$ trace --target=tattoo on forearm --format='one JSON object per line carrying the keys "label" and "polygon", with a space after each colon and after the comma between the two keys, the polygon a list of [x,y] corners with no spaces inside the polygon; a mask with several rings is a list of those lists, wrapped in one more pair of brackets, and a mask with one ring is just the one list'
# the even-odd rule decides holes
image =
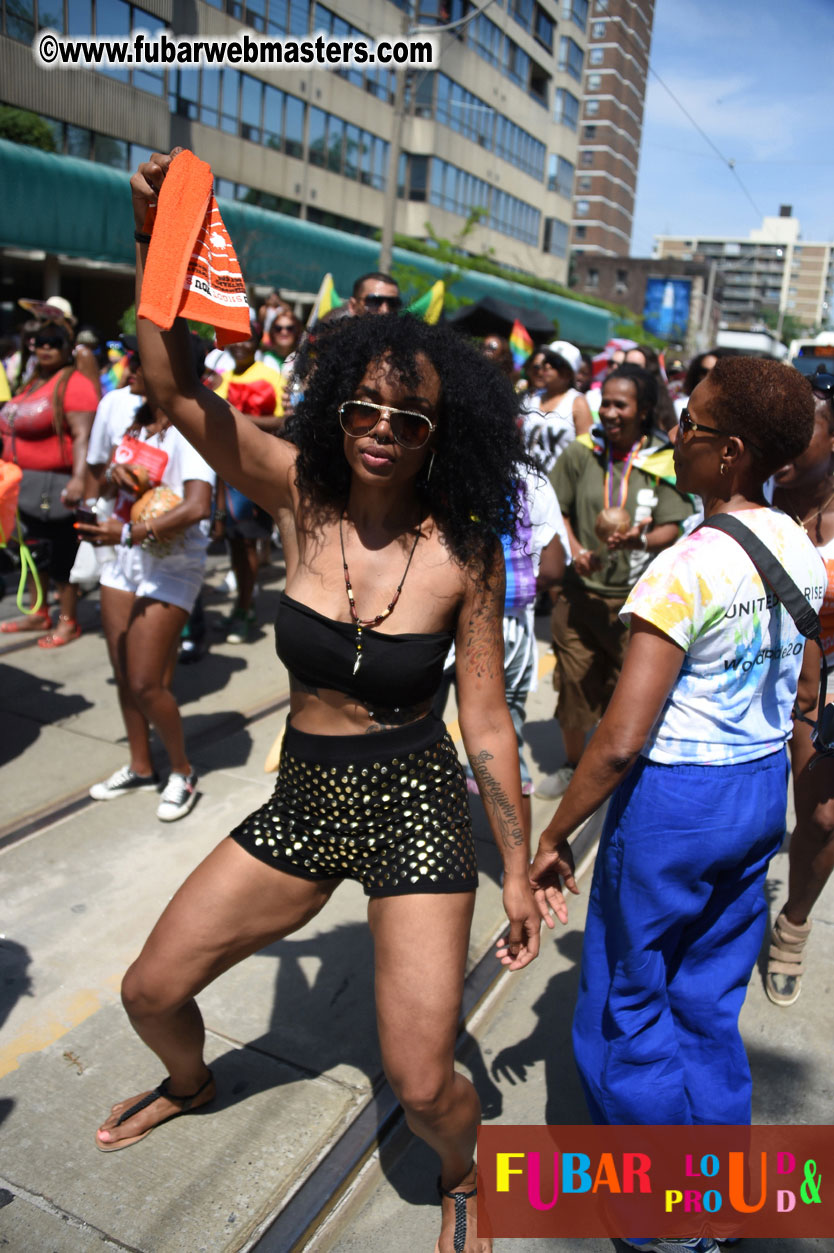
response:
{"label": "tattoo on forearm", "polygon": [[494,759],[494,755],[484,749],[477,754],[469,754],[468,758],[479,785],[481,795],[490,812],[503,844],[508,848],[518,847],[524,845],[524,836],[517,809],[508,796],[505,789],[493,775],[486,763]]}

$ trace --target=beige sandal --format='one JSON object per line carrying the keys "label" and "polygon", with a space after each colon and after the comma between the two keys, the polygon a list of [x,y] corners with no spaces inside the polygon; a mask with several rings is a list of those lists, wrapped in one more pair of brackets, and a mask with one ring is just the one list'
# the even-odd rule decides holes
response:
{"label": "beige sandal", "polygon": [[765,992],[772,1003],[783,1007],[793,1004],[800,995],[801,976],[804,972],[803,953],[812,925],[810,919],[800,925],[792,924],[782,911],[777,917],[772,930],[765,980]]}

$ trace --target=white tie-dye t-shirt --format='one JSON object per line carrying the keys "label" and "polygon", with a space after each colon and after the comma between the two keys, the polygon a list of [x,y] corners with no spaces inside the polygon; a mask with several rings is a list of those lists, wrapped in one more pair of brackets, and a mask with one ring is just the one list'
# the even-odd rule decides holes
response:
{"label": "white tie-dye t-shirt", "polygon": [[[805,644],[792,619],[765,584],[742,547],[729,536],[708,527],[685,537],[658,555],[630,593],[620,616],[626,623],[635,614],[669,635],[686,653],[678,679],[644,747],[642,755],[661,763],[722,765],[750,761],[780,749],[792,732],[791,714]],[[779,510],[763,507],[735,513],[773,553],[817,611],[820,607],[827,582],[822,560],[803,529]]]}

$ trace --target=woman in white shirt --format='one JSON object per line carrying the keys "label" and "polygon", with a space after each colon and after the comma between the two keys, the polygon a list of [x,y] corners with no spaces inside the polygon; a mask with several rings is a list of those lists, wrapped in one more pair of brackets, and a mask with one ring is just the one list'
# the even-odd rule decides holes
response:
{"label": "woman in white shirt", "polygon": [[563,341],[559,341],[557,346],[538,349],[533,355],[527,369],[533,394],[526,396],[522,402],[523,436],[527,448],[545,474],[549,473],[564,448],[578,436],[590,430],[593,421],[587,400],[574,386],[576,367],[582,362],[579,350]]}
{"label": "woman in white shirt", "polygon": [[[169,756],[170,774],[156,812],[160,821],[173,821],[187,814],[195,802],[197,777],[187,755],[181,718],[171,684],[180,636],[200,589],[205,565],[214,471],[161,412],[146,404],[136,412],[134,422],[114,450],[107,476],[117,496],[114,516],[94,525],[76,524],[81,534],[95,543],[115,545],[115,558],[101,572],[101,615],[130,749],[130,762],[89,791],[94,800],[109,800],[137,791],[157,791],[159,782],[150,753],[150,726],[155,727]],[[131,506],[142,492],[139,482],[169,489],[168,510],[146,520],[130,521]]]}

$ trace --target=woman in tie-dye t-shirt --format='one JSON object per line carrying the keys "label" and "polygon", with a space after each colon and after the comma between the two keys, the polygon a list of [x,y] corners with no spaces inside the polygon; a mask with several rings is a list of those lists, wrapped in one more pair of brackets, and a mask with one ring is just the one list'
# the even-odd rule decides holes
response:
{"label": "woman in tie-dye t-shirt", "polygon": [[[696,531],[659,555],[634,587],[621,612],[632,630],[625,663],[611,702],[542,841],[530,872],[544,913],[548,904],[565,916],[560,883],[573,884],[567,835],[610,795],[589,904],[574,1035],[576,1057],[593,1120],[602,1123],[748,1123],[751,1109],[751,1079],[737,1020],[765,927],[763,885],[768,861],[782,843],[788,766],[785,751],[804,643],[793,621],[767,590],[747,555],[732,537],[710,529]],[[798,372],[776,362],[736,358],[720,361],[681,415],[675,458],[678,487],[703,497],[706,517],[731,512],[772,550],[817,609],[825,589],[822,562],[801,526],[763,500],[762,482],[807,446],[814,426],[811,387]]]}
{"label": "woman in tie-dye t-shirt", "polygon": [[[834,769],[830,758],[817,760],[814,770],[808,769],[815,757],[808,724],[797,720],[791,742],[791,762],[797,823],[790,840],[788,899],[775,920],[771,936],[764,987],[770,1000],[781,1006],[793,1004],[799,996],[805,946],[811,930],[810,913],[834,868]],[[816,404],[814,434],[806,452],[775,475],[774,503],[791,515],[800,519],[826,566],[826,593],[820,613],[822,642],[830,670],[834,670],[834,375],[820,373],[812,379]],[[815,682],[817,657],[815,649],[808,649],[809,688],[808,701],[813,719],[819,695]]]}

